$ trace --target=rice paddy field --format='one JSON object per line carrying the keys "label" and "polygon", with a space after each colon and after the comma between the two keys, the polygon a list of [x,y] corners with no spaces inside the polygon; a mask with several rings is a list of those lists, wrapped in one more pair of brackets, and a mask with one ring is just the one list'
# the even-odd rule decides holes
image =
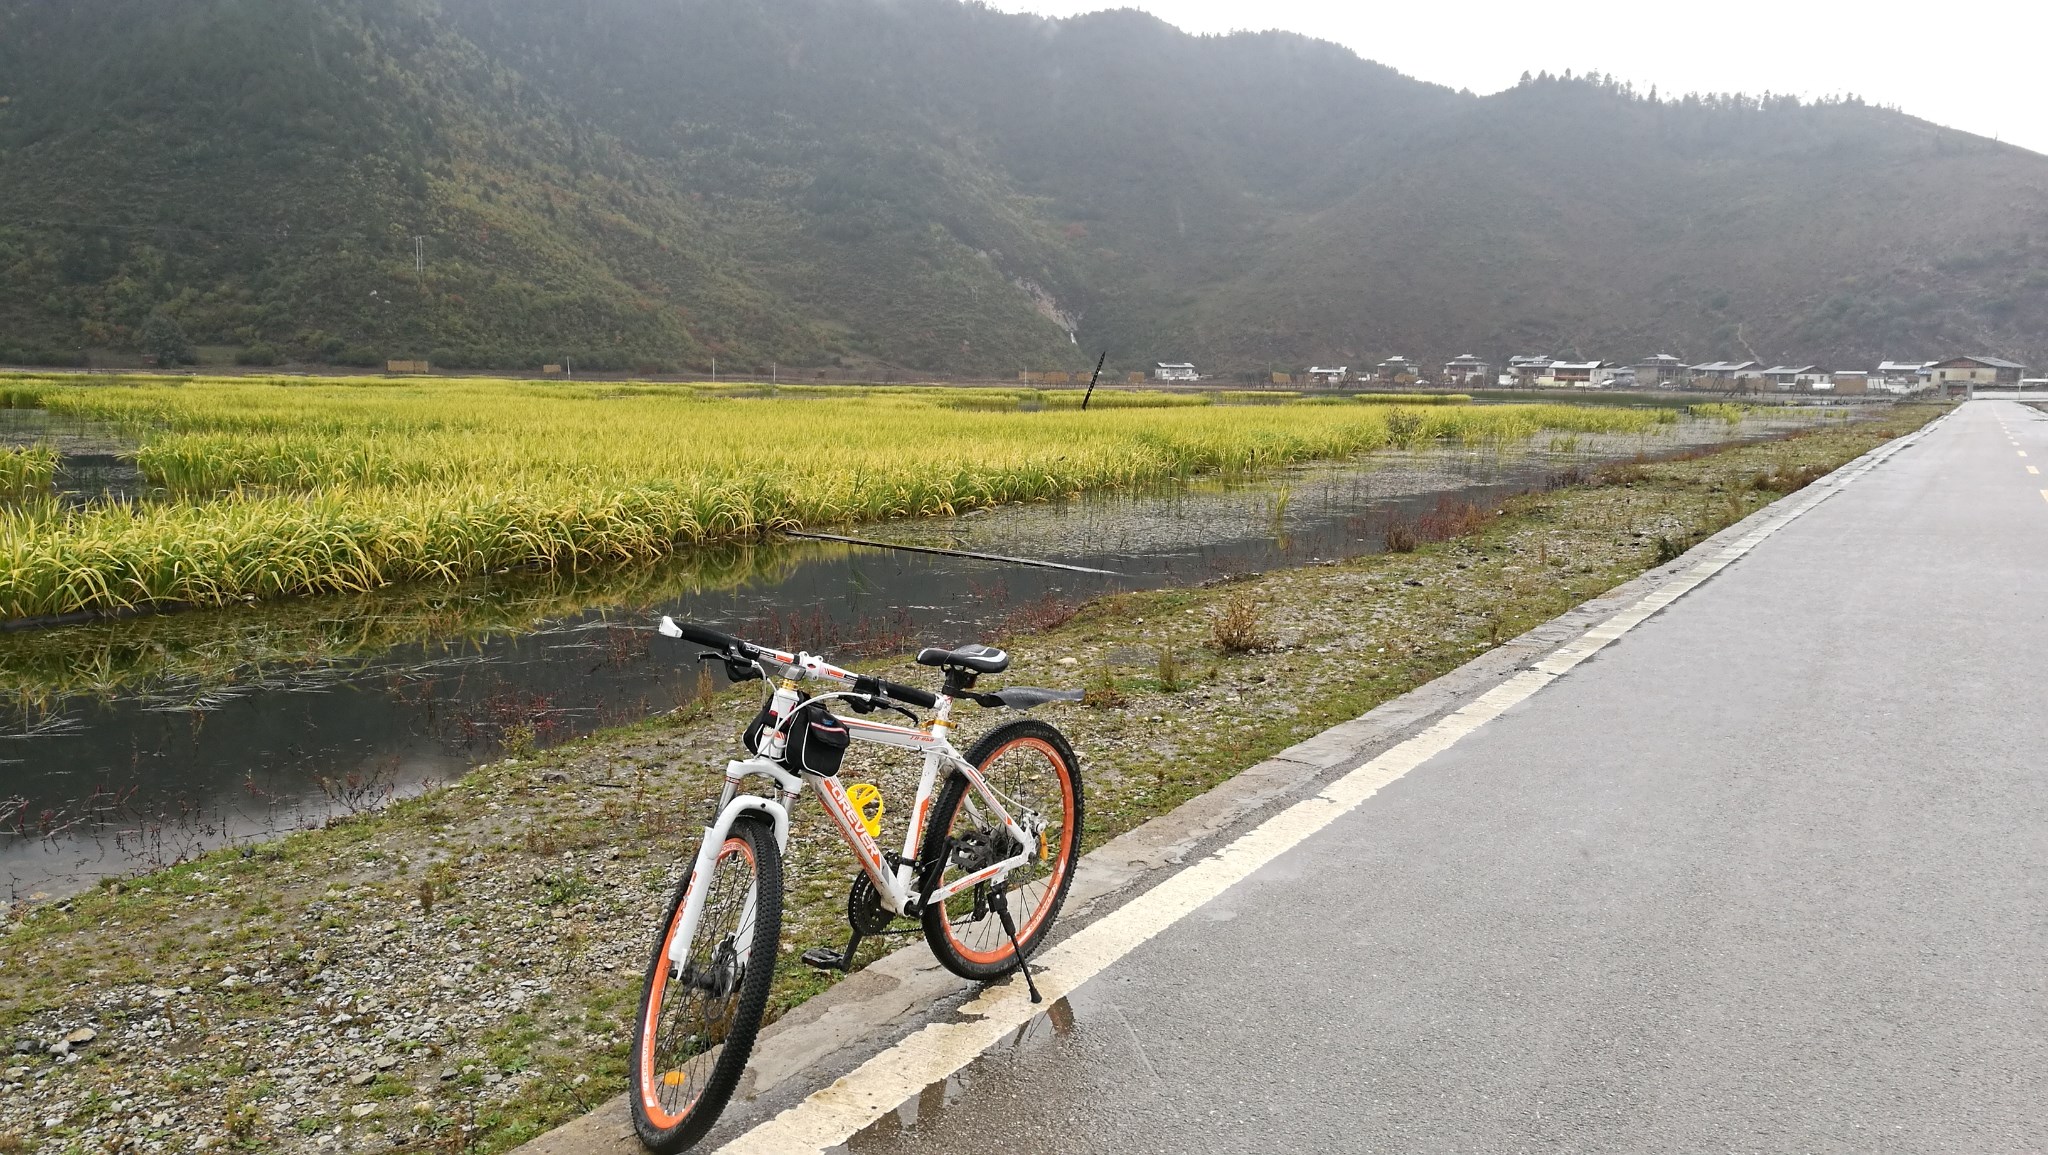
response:
{"label": "rice paddy field", "polygon": [[104,423],[133,440],[136,463],[156,492],[150,500],[61,503],[47,496],[57,458],[44,447],[0,455],[0,620],[178,604],[213,605],[368,590],[399,582],[450,582],[521,567],[575,572],[662,556],[683,547],[801,526],[927,516],[1207,474],[1229,474],[1426,443],[1504,446],[1544,433],[1631,433],[1678,420],[1674,411],[1555,405],[1388,404],[1382,396],[1339,405],[1100,390],[1085,413],[1076,392],[901,387],[748,387],[639,383],[541,383],[490,379],[80,378],[23,376],[0,381],[0,404]]}

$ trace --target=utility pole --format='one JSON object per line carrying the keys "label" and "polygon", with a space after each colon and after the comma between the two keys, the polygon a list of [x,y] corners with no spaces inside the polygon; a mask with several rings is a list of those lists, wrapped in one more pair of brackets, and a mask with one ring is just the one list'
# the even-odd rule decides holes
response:
{"label": "utility pole", "polygon": [[412,239],[415,249],[415,258],[416,274],[419,284],[420,290],[424,295],[424,243],[427,238],[423,235],[414,235]]}
{"label": "utility pole", "polygon": [[771,387],[779,386],[779,363],[771,360]]}
{"label": "utility pole", "polygon": [[717,361],[715,355],[711,359],[711,381],[714,385],[717,381]]}
{"label": "utility pole", "polygon": [[1100,355],[1098,362],[1084,398],[1082,410],[1086,411],[1092,397],[1092,393],[1106,359],[1106,350]]}

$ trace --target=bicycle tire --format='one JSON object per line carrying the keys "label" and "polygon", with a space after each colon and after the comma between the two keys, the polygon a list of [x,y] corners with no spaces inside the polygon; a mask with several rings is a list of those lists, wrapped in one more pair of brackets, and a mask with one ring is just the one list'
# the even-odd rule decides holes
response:
{"label": "bicycle tire", "polygon": [[[635,1129],[641,1142],[657,1155],[673,1155],[692,1146],[715,1124],[746,1066],[766,1005],[778,955],[783,897],[782,859],[770,822],[748,814],[734,822],[707,881],[706,904],[683,968],[672,975],[667,955],[695,874],[679,884],[658,932],[645,979],[631,1055],[629,1096]],[[752,901],[741,891],[737,916],[726,916],[736,881],[720,871],[729,862],[743,863]],[[664,1049],[663,1024],[672,1011],[676,1019]],[[687,1018],[698,1001],[711,1009]],[[736,944],[743,939],[749,944],[741,957]]]}
{"label": "bicycle tire", "polygon": [[[972,890],[955,896],[947,903],[928,905],[922,912],[924,935],[938,961],[954,974],[976,981],[990,981],[1013,972],[1018,964],[1017,946],[1027,958],[1049,931],[1070,888],[1082,838],[1084,809],[1079,763],[1069,743],[1057,728],[1031,718],[1003,724],[981,737],[964,756],[1001,793],[1009,792],[1000,780],[1005,768],[996,764],[1012,752],[1027,751],[1045,760],[1057,776],[1060,792],[1057,838],[1047,838],[1043,869],[1033,874],[1011,892],[1011,904],[1029,906],[1015,911],[1018,944],[1014,948],[992,914],[967,921],[955,916],[983,908]],[[956,816],[973,791],[965,774],[950,774],[930,814],[924,840],[927,856],[950,856]],[[955,864],[944,859],[929,861],[919,878],[941,881]],[[977,925],[980,942],[970,945],[961,932],[963,920]],[[1042,880],[1045,884],[1034,896],[1030,889]]]}

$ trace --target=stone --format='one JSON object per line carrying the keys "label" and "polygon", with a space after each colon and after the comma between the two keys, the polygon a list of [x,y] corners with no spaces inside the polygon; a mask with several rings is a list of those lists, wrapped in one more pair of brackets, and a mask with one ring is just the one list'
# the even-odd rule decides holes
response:
{"label": "stone", "polygon": [[149,995],[152,999],[167,1000],[174,996],[177,992],[170,988],[163,987],[150,988]]}
{"label": "stone", "polygon": [[452,1068],[445,1068],[439,1072],[438,1078],[442,1081],[451,1081],[459,1077],[459,1072]]}
{"label": "stone", "polygon": [[1071,667],[1078,664],[1077,659],[1070,656],[1059,658],[1057,664],[1064,667]]}
{"label": "stone", "polygon": [[29,1068],[17,1066],[6,1069],[5,1076],[8,1081],[18,1082],[24,1080],[29,1073]]}
{"label": "stone", "polygon": [[368,1085],[376,1079],[376,1073],[372,1071],[364,1071],[351,1076],[349,1080],[351,1085],[359,1087]]}
{"label": "stone", "polygon": [[387,1071],[397,1066],[400,1061],[397,1056],[386,1055],[375,1059],[374,1066],[381,1071]]}
{"label": "stone", "polygon": [[48,1046],[46,1051],[52,1055],[61,1057],[68,1055],[71,1051],[71,1043],[61,1040]]}
{"label": "stone", "polygon": [[375,1103],[359,1103],[349,1109],[351,1115],[357,1119],[364,1119],[374,1114],[377,1109]]}
{"label": "stone", "polygon": [[88,1027],[82,1027],[69,1032],[65,1037],[65,1041],[75,1046],[92,1043],[98,1036],[96,1030]]}
{"label": "stone", "polygon": [[40,1053],[43,1049],[43,1044],[34,1039],[23,1038],[17,1041],[13,1047],[13,1053],[23,1055]]}

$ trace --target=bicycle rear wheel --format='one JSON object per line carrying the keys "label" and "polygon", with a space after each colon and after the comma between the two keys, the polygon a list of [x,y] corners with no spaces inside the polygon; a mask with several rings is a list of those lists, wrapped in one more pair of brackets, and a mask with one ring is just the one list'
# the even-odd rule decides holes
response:
{"label": "bicycle rear wheel", "polygon": [[[747,815],[734,822],[707,880],[687,879],[676,890],[648,968],[631,1057],[630,1080],[634,1126],[642,1143],[659,1155],[671,1155],[690,1147],[713,1125],[731,1095],[746,1064],[765,1009],[778,952],[782,903],[782,862],[771,824]],[[680,965],[670,964],[669,956],[691,885],[701,881],[706,888],[702,913]]]}
{"label": "bicycle rear wheel", "polygon": [[[1082,835],[1083,799],[1077,759],[1064,737],[1054,726],[1034,720],[1020,720],[1003,725],[983,736],[964,756],[977,768],[1013,819],[1038,835],[1031,859],[1008,874],[1001,885],[1017,931],[1017,943],[1027,957],[1049,930],[1069,889]],[[1018,965],[1017,951],[991,907],[991,883],[984,883],[924,909],[923,930],[936,958],[953,974],[985,982],[1009,973]],[[979,799],[964,774],[951,774],[933,809],[925,835],[926,854],[940,856],[938,886],[1013,856],[1016,844]]]}

